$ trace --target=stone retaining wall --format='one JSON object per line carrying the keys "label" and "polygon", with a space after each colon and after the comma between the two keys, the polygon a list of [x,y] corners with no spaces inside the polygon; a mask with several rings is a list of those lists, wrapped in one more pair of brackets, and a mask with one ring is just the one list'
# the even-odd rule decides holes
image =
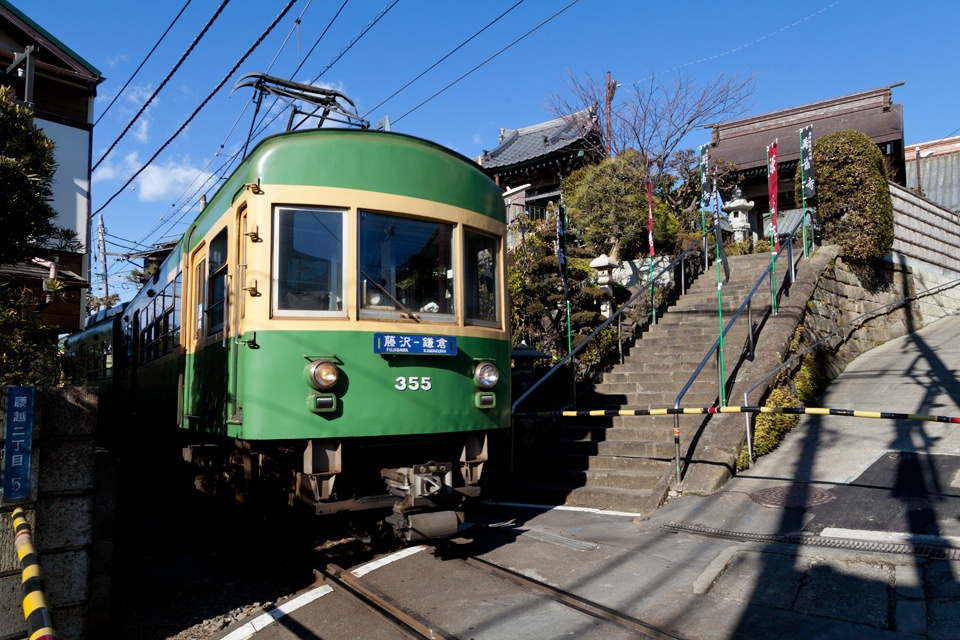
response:
{"label": "stone retaining wall", "polygon": [[[36,391],[31,472],[33,492],[29,501],[15,505],[2,502],[0,513],[0,640],[26,637],[27,628],[22,609],[20,563],[15,551],[12,512],[15,506],[24,507],[45,582],[46,601],[61,640],[91,637],[97,622],[104,622],[103,607],[109,607],[109,583],[106,592],[92,575],[97,574],[102,555],[95,553],[94,536],[95,511],[98,507],[95,457],[96,391],[90,388],[68,387]],[[5,420],[6,396],[5,389],[0,389],[0,417]],[[112,556],[112,548],[99,551]]]}

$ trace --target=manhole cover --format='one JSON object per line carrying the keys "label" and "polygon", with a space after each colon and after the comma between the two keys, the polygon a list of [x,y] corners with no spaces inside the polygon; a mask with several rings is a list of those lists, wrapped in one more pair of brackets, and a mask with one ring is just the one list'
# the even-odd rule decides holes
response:
{"label": "manhole cover", "polygon": [[830,491],[807,485],[786,485],[788,486],[773,487],[750,494],[750,498],[756,503],[770,507],[792,508],[817,506],[833,500],[835,497]]}
{"label": "manhole cover", "polygon": [[887,455],[888,459],[896,460],[907,459],[911,459],[915,457],[915,454],[912,452],[895,452]]}

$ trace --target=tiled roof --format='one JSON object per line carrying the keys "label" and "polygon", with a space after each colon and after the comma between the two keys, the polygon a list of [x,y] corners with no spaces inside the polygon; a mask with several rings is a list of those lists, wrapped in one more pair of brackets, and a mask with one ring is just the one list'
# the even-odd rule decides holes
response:
{"label": "tiled roof", "polygon": [[501,129],[499,144],[494,150],[484,152],[480,159],[482,167],[486,169],[511,166],[545,156],[570,146],[585,138],[585,132],[596,125],[595,106],[563,118],[558,118],[547,122],[518,129]]}
{"label": "tiled roof", "polygon": [[[33,262],[23,262],[20,263],[0,265],[0,276],[9,276],[22,277],[30,279],[42,280],[48,278],[50,274],[50,268]],[[67,285],[76,286],[87,286],[88,282],[81,276],[70,270],[61,267],[58,271],[58,279]]]}

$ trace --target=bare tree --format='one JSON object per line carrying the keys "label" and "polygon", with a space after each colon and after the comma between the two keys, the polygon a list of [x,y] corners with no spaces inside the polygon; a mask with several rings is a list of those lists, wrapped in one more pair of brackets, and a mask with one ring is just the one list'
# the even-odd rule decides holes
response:
{"label": "bare tree", "polygon": [[[685,137],[696,129],[712,123],[737,117],[746,111],[754,89],[752,78],[721,76],[707,83],[700,83],[680,73],[671,81],[665,82],[653,75],[649,81],[621,85],[611,81],[608,72],[605,83],[587,75],[578,77],[568,70],[568,97],[557,94],[548,98],[547,108],[559,117],[568,117],[592,105],[605,105],[605,109],[597,109],[601,130],[606,132],[605,140],[595,151],[610,157],[632,147],[649,160],[651,175],[671,173],[674,154]],[[625,90],[617,92],[619,86]]]}

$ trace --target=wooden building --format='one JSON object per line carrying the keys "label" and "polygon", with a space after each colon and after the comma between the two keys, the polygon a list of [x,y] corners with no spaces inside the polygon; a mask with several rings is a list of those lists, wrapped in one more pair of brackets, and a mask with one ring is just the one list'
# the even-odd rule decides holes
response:
{"label": "wooden building", "polygon": [[906,174],[904,150],[902,105],[892,102],[892,89],[903,84],[899,83],[870,90],[773,112],[706,126],[712,133],[709,149],[711,162],[722,159],[737,166],[736,176],[744,198],[756,204],[750,214],[753,234],[764,234],[763,214],[769,214],[767,166],[767,147],[776,141],[779,160],[778,212],[798,211],[802,204],[794,199],[794,179],[800,156],[800,129],[811,125],[814,140],[828,133],[841,130],[856,130],[865,134],[877,144],[891,171],[890,181],[905,185]]}
{"label": "wooden building", "polygon": [[49,251],[29,264],[0,266],[0,273],[22,276],[35,283],[38,292],[42,292],[43,281],[53,274],[68,286],[66,302],[54,299],[48,304],[41,303],[42,322],[64,334],[82,328],[86,312],[85,300],[89,269],[90,225],[90,185],[94,103],[97,87],[104,80],[99,71],[6,0],[0,0],[0,80],[0,85],[13,87],[15,98],[33,110],[35,123],[55,144],[56,170],[53,187],[53,207],[57,212],[56,225],[76,232],[83,249],[76,251]]}

